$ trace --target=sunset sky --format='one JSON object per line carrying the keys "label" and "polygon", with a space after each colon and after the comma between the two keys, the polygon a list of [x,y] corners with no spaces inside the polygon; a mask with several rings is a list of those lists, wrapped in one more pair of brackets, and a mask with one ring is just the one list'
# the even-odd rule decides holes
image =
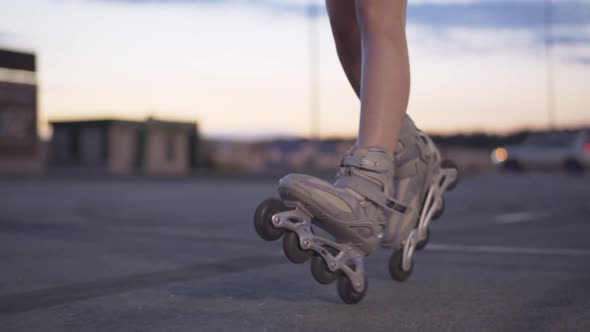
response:
{"label": "sunset sky", "polygon": [[[130,0],[0,0],[0,46],[33,51],[38,55],[40,98],[40,129],[47,135],[47,120],[105,118],[142,119],[150,115],[165,119],[198,121],[204,135],[219,137],[255,137],[271,135],[306,135],[310,133],[309,90],[309,0],[170,0],[166,1]],[[525,127],[547,126],[546,73],[543,26],[544,9],[542,0],[429,0],[409,0],[408,28],[413,78],[409,111],[421,128],[437,132],[469,132],[479,130],[502,132]],[[550,41],[553,51],[558,126],[590,125],[590,1],[554,1],[552,8],[553,23]],[[319,33],[320,127],[322,135],[354,135],[358,125],[358,103],[339,66],[323,2],[318,0],[317,24]]]}

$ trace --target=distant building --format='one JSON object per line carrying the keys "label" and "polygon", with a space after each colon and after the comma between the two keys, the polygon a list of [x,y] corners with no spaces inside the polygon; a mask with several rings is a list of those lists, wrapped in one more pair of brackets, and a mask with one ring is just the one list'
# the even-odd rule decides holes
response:
{"label": "distant building", "polygon": [[242,142],[221,141],[219,142],[211,142],[211,160],[215,169],[220,171],[253,172],[260,172],[264,170],[265,164],[265,147],[258,144]]}
{"label": "distant building", "polygon": [[44,168],[43,150],[37,134],[37,94],[36,61],[34,54],[9,50],[0,49],[0,173],[36,174],[42,172]]}
{"label": "distant building", "polygon": [[294,171],[319,170],[332,170],[337,168],[344,153],[354,144],[354,140],[346,139],[311,140],[307,139],[279,139],[275,140],[252,143],[225,141],[212,143],[212,162],[218,170],[252,172],[283,171],[290,170]]}
{"label": "distant building", "polygon": [[150,119],[144,122],[108,120],[52,122],[53,134],[50,151],[50,162],[53,170],[66,170],[71,173],[92,174],[114,174],[118,175],[135,174],[158,175],[188,175],[192,169],[197,167],[199,162],[199,139],[196,124],[187,122],[171,122]]}

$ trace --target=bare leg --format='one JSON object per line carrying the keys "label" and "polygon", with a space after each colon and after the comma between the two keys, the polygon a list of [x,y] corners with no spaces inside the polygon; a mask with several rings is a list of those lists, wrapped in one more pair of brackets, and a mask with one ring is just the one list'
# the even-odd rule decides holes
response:
{"label": "bare leg", "polygon": [[327,0],[328,9],[340,60],[351,85],[361,100],[361,118],[357,145],[361,147],[381,147],[393,153],[397,144],[399,134],[408,102],[410,79],[408,53],[405,32],[406,0],[355,0],[354,7],[356,20],[352,19],[352,0]]}
{"label": "bare leg", "polygon": [[360,94],[361,98],[361,118],[357,145],[364,147],[379,146],[393,153],[396,147],[408,102],[410,82],[409,62],[404,21],[406,0],[356,0],[357,18],[360,28],[362,44],[362,69]]}
{"label": "bare leg", "polygon": [[362,62],[360,29],[358,25],[354,0],[326,0],[327,7],[338,56],[343,69],[354,92],[360,99],[360,90],[361,70]]}

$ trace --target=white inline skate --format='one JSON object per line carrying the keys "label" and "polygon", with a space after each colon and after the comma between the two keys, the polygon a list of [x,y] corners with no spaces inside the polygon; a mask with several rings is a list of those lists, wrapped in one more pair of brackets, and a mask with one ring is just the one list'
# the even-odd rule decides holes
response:
{"label": "white inline skate", "polygon": [[[390,261],[390,271],[395,280],[405,280],[411,272],[414,248],[421,243],[423,247],[428,239],[428,222],[443,210],[442,193],[456,182],[458,174],[454,166],[447,167],[441,166],[440,155],[428,137],[416,129],[410,119],[406,118],[395,158],[380,148],[352,148],[342,159],[336,182],[332,184],[314,177],[298,174],[287,175],[279,181],[278,191],[281,199],[269,199],[261,203],[256,210],[254,221],[256,230],[260,237],[268,241],[278,240],[283,235],[283,250],[287,258],[294,263],[303,263],[311,258],[311,273],[320,284],[329,284],[337,280],[339,294],[344,303],[353,304],[359,302],[365,296],[367,289],[367,279],[362,258],[373,252],[378,245],[393,247],[395,251]],[[315,234],[314,227],[321,228],[334,238],[329,239]]]}

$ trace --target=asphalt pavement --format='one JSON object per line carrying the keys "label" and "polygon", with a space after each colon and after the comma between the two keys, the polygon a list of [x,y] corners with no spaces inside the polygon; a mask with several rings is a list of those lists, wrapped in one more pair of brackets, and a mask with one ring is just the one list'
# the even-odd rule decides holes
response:
{"label": "asphalt pavement", "polygon": [[433,223],[429,247],[417,255],[413,274],[405,284],[392,281],[387,271],[388,251],[381,249],[367,259],[369,293],[359,305],[342,304],[333,285],[323,287],[312,279],[308,264],[294,265],[283,256],[280,242],[266,243],[256,236],[251,219],[258,202],[274,194],[275,180],[223,179],[83,179],[0,180],[0,331],[441,331],[590,331],[590,176],[572,176],[565,174],[536,173],[532,174],[492,174],[467,177],[446,197],[446,213]]}

